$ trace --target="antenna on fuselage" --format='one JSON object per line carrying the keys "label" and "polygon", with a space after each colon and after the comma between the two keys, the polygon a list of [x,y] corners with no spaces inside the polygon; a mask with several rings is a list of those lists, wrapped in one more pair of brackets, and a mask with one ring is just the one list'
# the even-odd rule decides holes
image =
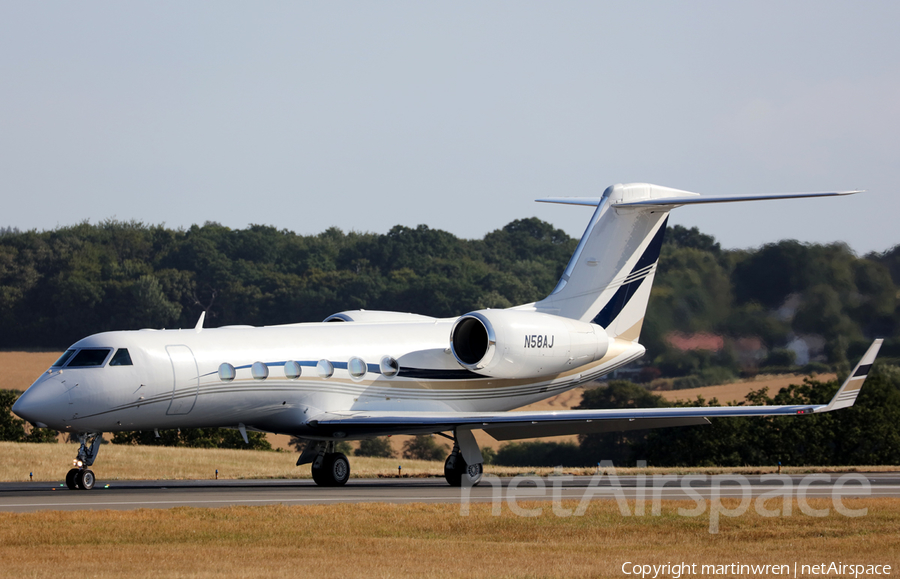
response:
{"label": "antenna on fuselage", "polygon": [[203,328],[204,321],[205,319],[206,311],[203,311],[201,314],[197,323],[195,326],[195,330],[198,332],[202,330]]}

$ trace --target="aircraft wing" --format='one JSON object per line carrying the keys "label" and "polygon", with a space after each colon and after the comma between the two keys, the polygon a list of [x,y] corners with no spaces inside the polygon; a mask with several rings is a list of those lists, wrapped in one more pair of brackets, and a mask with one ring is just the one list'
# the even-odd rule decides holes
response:
{"label": "aircraft wing", "polygon": [[351,437],[355,435],[414,434],[447,431],[462,428],[471,430],[483,429],[499,440],[621,430],[645,429],[663,427],[708,424],[707,417],[723,417],[810,414],[816,411],[816,405],[799,406],[749,406],[579,410],[559,411],[455,412],[429,412],[343,411],[322,413],[312,418],[308,424],[323,431],[322,436]]}
{"label": "aircraft wing", "polygon": [[393,434],[419,434],[454,430],[460,428],[470,430],[483,429],[500,441],[523,438],[707,424],[710,417],[792,416],[819,413],[852,406],[882,344],[882,340],[877,338],[829,403],[817,405],[743,406],[576,410],[562,411],[456,412],[366,411],[339,411],[322,413],[313,417],[308,424],[321,431],[323,437],[336,438]]}

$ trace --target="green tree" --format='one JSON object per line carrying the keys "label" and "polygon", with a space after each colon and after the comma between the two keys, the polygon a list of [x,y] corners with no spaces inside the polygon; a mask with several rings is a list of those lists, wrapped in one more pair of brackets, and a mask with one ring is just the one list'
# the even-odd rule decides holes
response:
{"label": "green tree", "polygon": [[[682,427],[650,431],[643,440],[635,441],[633,452],[655,466],[754,466],[782,464],[795,466],[866,465],[897,464],[900,459],[900,368],[877,364],[866,381],[853,408],[835,412],[799,416],[711,419],[711,425]],[[839,386],[837,381],[825,383],[807,379],[803,383],[782,389],[772,398],[765,389],[749,393],[742,404],[763,405],[781,404],[790,405],[824,404],[833,397]],[[702,407],[708,404],[699,397],[687,406]]]}
{"label": "green tree", "polygon": [[249,443],[245,443],[242,436],[238,430],[222,428],[188,428],[175,430],[160,430],[158,438],[153,430],[143,431],[125,431],[113,433],[112,444],[152,445],[159,446],[173,446],[195,448],[218,448],[260,450],[272,450],[271,445],[266,438],[264,433],[247,431]]}
{"label": "green tree", "polygon": [[507,443],[502,445],[493,459],[493,463],[502,466],[537,467],[573,466],[583,466],[591,463],[590,459],[585,457],[583,450],[576,444],[569,442],[529,441],[531,442]]}
{"label": "green tree", "polygon": [[675,225],[667,228],[664,239],[664,244],[680,247],[697,249],[717,255],[721,254],[721,247],[714,237],[701,233],[697,227],[693,227],[689,229],[679,225]]}
{"label": "green tree", "polygon": [[33,442],[37,443],[58,442],[58,432],[48,428],[27,427],[26,422],[13,414],[11,410],[13,405],[23,392],[15,390],[0,390],[0,440],[12,442]]}
{"label": "green tree", "polygon": [[413,460],[442,461],[447,457],[447,450],[445,446],[437,443],[432,435],[419,435],[406,441],[403,446],[402,458]]}
{"label": "green tree", "polygon": [[129,326],[143,328],[159,328],[170,327],[171,323],[178,319],[182,308],[168,300],[163,292],[159,282],[153,275],[143,275],[131,285],[132,298],[132,316]]}
{"label": "green tree", "polygon": [[374,438],[361,440],[359,446],[354,452],[355,456],[372,457],[391,458],[395,457],[395,453],[391,445],[390,440],[386,437],[378,437]]}
{"label": "green tree", "polygon": [[0,440],[16,442],[21,441],[25,434],[24,429],[24,425],[25,421],[15,416],[11,411],[12,406],[18,398],[21,393],[10,390],[0,390]]}
{"label": "green tree", "polygon": [[[577,409],[636,408],[649,408],[670,406],[664,398],[630,382],[618,380],[612,380],[604,387],[592,389],[585,392]],[[595,464],[605,460],[610,460],[619,465],[626,465],[641,457],[634,457],[632,446],[646,435],[646,431],[627,431],[584,434],[578,436],[584,464]]]}

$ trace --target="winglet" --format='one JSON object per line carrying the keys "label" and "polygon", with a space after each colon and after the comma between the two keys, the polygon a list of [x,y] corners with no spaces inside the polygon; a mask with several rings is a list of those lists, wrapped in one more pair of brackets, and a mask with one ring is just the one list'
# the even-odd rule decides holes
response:
{"label": "winglet", "polygon": [[853,406],[861,388],[874,362],[883,341],[881,338],[875,340],[840,388],[831,401],[826,406],[817,408],[814,412],[825,412]]}

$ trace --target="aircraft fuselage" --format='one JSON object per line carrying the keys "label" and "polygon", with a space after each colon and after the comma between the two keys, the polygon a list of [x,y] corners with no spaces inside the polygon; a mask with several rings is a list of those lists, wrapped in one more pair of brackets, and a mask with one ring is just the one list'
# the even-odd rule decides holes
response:
{"label": "aircraft fuselage", "polygon": [[[324,410],[355,410],[443,412],[503,411],[529,404],[590,381],[642,355],[644,347],[632,342],[613,340],[605,356],[561,373],[537,378],[503,379],[487,377],[460,367],[449,348],[453,318],[428,322],[365,323],[308,323],[259,328],[233,327],[213,329],[120,331],[97,334],[74,343],[68,350],[75,351],[65,365],[52,367],[34,383],[16,404],[16,413],[33,422],[65,432],[105,432],[197,427],[236,427],[241,424],[250,429],[316,437],[306,420]],[[81,350],[94,350],[96,366],[72,366]],[[127,349],[130,365],[113,364],[118,351]],[[535,355],[546,355],[553,347],[531,348]],[[232,379],[229,371],[219,372],[224,363],[234,369]]]}

